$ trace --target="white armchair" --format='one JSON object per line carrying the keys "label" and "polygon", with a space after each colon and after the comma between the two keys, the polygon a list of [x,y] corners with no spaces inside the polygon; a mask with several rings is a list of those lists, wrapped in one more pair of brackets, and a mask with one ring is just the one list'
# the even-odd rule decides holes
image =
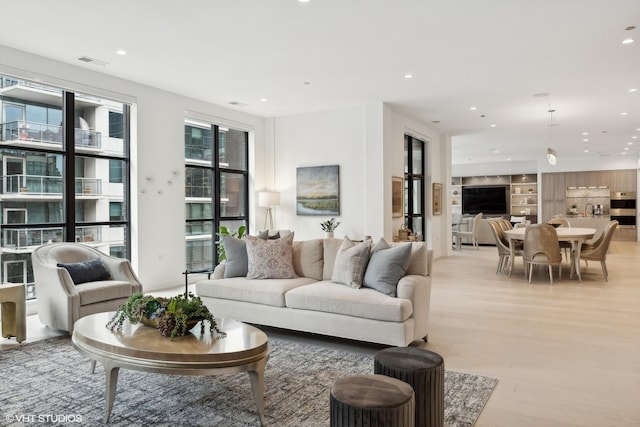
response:
{"label": "white armchair", "polygon": [[[32,259],[36,290],[36,297],[38,313],[41,322],[46,325],[58,329],[67,331],[72,334],[75,321],[84,316],[100,312],[114,311],[134,293],[142,292],[142,286],[128,260],[112,257],[86,245],[74,243],[54,243],[37,247],[32,254]],[[83,280],[78,280],[78,274],[74,274],[76,281],[81,283],[75,283],[68,269],[57,264],[72,264],[68,266],[73,272],[76,267],[86,276]],[[105,273],[102,275],[92,272],[91,261],[95,262],[98,257],[102,262],[95,271]]]}

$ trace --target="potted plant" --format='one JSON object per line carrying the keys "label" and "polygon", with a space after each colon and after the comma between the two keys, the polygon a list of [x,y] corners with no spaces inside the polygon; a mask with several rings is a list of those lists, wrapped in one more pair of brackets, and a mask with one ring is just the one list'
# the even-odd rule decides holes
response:
{"label": "potted plant", "polygon": [[209,329],[211,333],[215,332],[223,338],[226,334],[218,329],[216,322],[212,314],[199,298],[190,293],[186,296],[182,294],[169,298],[157,297],[136,293],[129,298],[126,303],[122,304],[107,325],[108,329],[121,331],[125,320],[133,324],[141,323],[158,329],[162,335],[172,339],[176,336],[183,336],[200,321],[202,334],[205,329],[204,320],[209,321]]}
{"label": "potted plant", "polygon": [[[244,225],[235,230],[231,230],[224,226],[220,226],[219,232],[215,234],[220,237],[225,236],[231,236],[240,239],[242,238],[246,231],[246,227]],[[219,241],[217,246],[218,258],[218,262],[220,263],[226,259],[226,254],[224,249],[224,245]]]}
{"label": "potted plant", "polygon": [[335,230],[341,224],[340,222],[336,222],[335,218],[330,218],[330,219],[323,222],[321,222],[321,227],[322,229],[325,233],[325,238],[332,238]]}

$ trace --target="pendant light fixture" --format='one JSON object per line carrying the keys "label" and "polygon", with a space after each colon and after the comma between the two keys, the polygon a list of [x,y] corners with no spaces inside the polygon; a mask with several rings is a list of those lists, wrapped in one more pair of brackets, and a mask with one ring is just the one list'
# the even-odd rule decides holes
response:
{"label": "pendant light fixture", "polygon": [[[549,113],[548,136],[548,142],[550,146],[552,144],[552,128],[557,125],[553,123],[553,114],[556,110],[551,108],[549,104],[548,114]],[[556,152],[553,148],[549,147],[547,150],[547,161],[551,166],[555,166],[557,162],[557,156]]]}

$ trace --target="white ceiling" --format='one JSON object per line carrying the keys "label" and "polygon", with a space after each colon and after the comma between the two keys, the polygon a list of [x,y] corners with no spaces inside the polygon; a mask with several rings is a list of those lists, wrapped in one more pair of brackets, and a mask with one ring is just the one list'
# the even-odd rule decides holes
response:
{"label": "white ceiling", "polygon": [[[453,136],[453,164],[535,160],[544,158],[548,146],[556,149],[559,159],[586,156],[621,156],[627,147],[629,155],[637,157],[640,150],[640,28],[626,32],[626,26],[640,26],[640,0],[311,0],[305,4],[294,0],[191,0],[184,2],[161,0],[111,0],[107,2],[32,0],[16,0],[2,4],[1,44],[90,69],[172,91],[264,117],[275,117],[384,101],[397,110]],[[77,61],[83,55],[108,63],[102,67]],[[620,42],[629,35],[637,41],[626,46]],[[556,110],[551,128],[549,107]],[[116,55],[116,49],[126,49],[127,56]]]}

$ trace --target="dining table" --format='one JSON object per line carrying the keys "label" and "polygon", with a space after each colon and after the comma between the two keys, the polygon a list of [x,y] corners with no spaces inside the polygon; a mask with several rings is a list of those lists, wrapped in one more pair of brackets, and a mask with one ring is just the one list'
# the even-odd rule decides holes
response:
{"label": "dining table", "polygon": [[[572,246],[571,255],[571,270],[570,277],[573,278],[574,269],[579,280],[581,283],[580,262],[580,254],[582,243],[594,237],[597,230],[594,228],[572,227],[564,227],[562,226],[555,229],[558,237],[558,241],[563,241],[570,242]],[[516,242],[520,241],[524,241],[526,227],[521,227],[504,231],[504,235],[509,239],[510,257],[509,276],[513,270],[515,255],[515,250]]]}

